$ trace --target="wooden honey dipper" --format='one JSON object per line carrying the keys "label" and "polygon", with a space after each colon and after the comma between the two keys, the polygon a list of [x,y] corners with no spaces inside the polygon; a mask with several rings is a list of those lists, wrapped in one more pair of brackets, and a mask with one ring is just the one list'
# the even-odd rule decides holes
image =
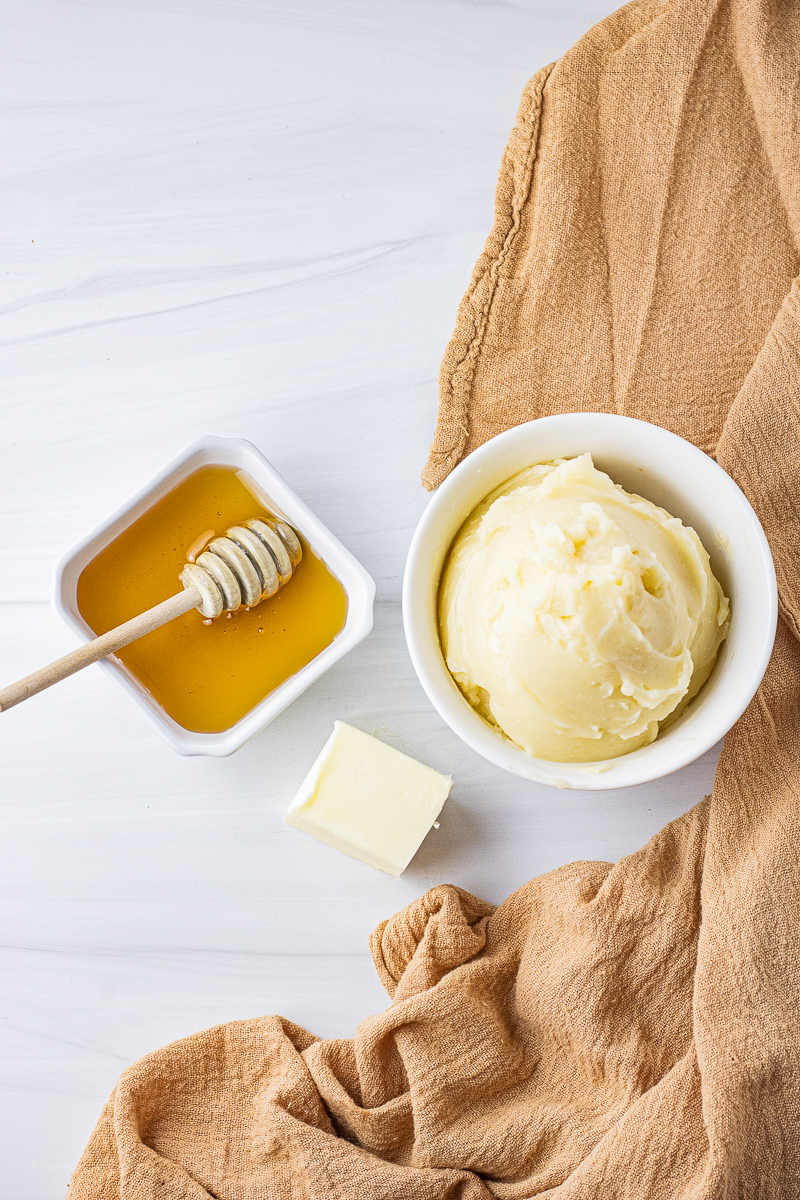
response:
{"label": "wooden honey dipper", "polygon": [[184,590],[26,677],[0,691],[0,712],[11,707],[87,666],[104,658],[157,628],[196,607],[208,622],[226,611],[231,612],[243,607],[249,608],[274,595],[291,577],[302,556],[302,547],[293,529],[278,518],[256,518],[228,528],[225,535],[214,539],[214,530],[202,535],[191,547],[180,577]]}

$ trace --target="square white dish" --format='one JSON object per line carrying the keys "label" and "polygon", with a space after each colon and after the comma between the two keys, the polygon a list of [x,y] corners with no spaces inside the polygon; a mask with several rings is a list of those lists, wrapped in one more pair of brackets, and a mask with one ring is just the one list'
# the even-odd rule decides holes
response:
{"label": "square white dish", "polygon": [[372,630],[375,583],[365,569],[300,499],[253,444],[245,440],[204,436],[188,446],[115,513],[63,555],[54,568],[53,604],[60,615],[85,643],[95,636],[79,612],[77,601],[77,580],[90,561],[157,502],[200,467],[215,465],[243,470],[265,494],[269,508],[300,532],[342,585],[347,595],[347,613],[344,627],[329,646],[266,697],[228,730],[217,733],[201,733],[187,730],[170,717],[139,680],[113,655],[98,664],[121,684],[144,711],[178,754],[187,755],[229,756],[280,713],[309,686]]}

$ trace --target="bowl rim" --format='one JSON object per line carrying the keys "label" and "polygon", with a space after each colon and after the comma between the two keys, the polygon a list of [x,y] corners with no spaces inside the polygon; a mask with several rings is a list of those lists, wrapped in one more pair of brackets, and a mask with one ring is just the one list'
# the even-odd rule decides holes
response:
{"label": "bowl rim", "polygon": [[[489,761],[512,773],[553,787],[596,791],[635,786],[669,775],[700,757],[723,737],[745,710],[759,686],[769,660],[777,626],[778,600],[774,565],[767,540],[757,516],[741,489],[716,461],[682,437],[652,423],[617,414],[570,412],[540,418],[519,424],[491,438],[461,461],[433,494],[418,523],[409,548],[403,580],[403,620],[407,646],[418,679],[435,709],[460,739]],[[660,442],[667,451],[676,448],[720,487],[744,524],[749,545],[761,571],[764,607],[747,686],[742,687],[733,703],[710,686],[732,654],[729,643],[724,643],[712,675],[678,721],[647,746],[615,759],[579,764],[533,758],[486,723],[467,702],[447,670],[438,637],[437,598],[442,565],[455,535],[479,499],[465,509],[443,552],[433,589],[433,621],[430,614],[431,572],[426,570],[442,513],[454,509],[465,480],[475,478],[509,446],[533,436],[569,430],[574,433],[579,423],[588,438],[602,426],[606,432],[617,430]],[[691,714],[694,722],[713,694],[717,699],[716,711],[700,737],[676,737]],[[669,761],[655,762],[652,747],[663,746],[671,733],[672,752]],[[498,480],[485,488],[483,497],[500,485]],[[548,453],[537,461],[549,461],[562,455]],[[737,563],[729,561],[729,568],[735,576]],[[572,458],[576,452],[569,450],[563,456]]]}
{"label": "bowl rim", "polygon": [[77,580],[82,570],[93,558],[150,507],[195,470],[205,465],[231,466],[245,471],[268,496],[272,507],[298,528],[345,588],[348,604],[344,627],[328,647],[256,705],[229,729],[218,733],[203,733],[187,730],[167,714],[131,671],[112,655],[98,664],[123,687],[179,755],[229,756],[276,717],[309,686],[370,633],[373,623],[374,581],[365,569],[289,486],[257,447],[248,440],[204,435],[189,444],[111,514],[65,552],[54,565],[52,599],[55,610],[84,643],[95,636],[77,608]]}

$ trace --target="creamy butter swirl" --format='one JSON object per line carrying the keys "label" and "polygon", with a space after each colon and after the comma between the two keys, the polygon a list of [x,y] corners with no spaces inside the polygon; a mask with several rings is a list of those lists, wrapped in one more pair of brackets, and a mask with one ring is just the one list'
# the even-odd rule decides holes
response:
{"label": "creamy butter swirl", "polygon": [[618,757],[653,741],[664,722],[674,720],[707,680],[729,626],[729,604],[711,569],[708,555],[694,530],[645,499],[628,493],[595,468],[590,454],[526,468],[489,495],[472,513],[455,539],[443,574],[439,602],[440,635],[448,667],[470,704],[531,756],[557,761],[584,762]]}

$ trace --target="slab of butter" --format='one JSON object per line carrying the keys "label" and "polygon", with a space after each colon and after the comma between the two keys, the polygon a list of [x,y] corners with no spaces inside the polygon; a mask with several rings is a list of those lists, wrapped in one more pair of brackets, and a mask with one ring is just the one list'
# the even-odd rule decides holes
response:
{"label": "slab of butter", "polygon": [[333,731],[285,815],[284,822],[365,863],[399,878],[438,816],[451,789],[452,779],[353,727],[336,720]]}

